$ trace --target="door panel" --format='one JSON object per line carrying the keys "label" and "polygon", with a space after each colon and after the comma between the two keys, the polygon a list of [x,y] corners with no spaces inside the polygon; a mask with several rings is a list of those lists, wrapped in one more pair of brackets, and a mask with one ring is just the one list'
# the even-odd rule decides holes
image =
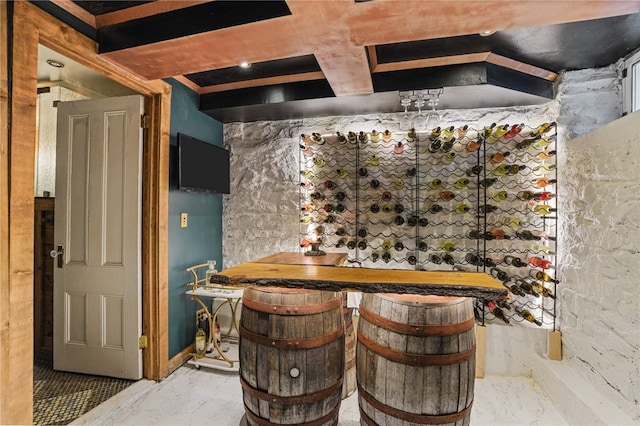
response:
{"label": "door panel", "polygon": [[140,126],[140,117],[143,111],[143,97],[130,96],[58,103],[58,131],[56,169],[56,244],[63,246],[61,268],[54,269],[54,369],[133,379],[142,378],[142,359],[137,340],[141,333],[141,192],[142,130]]}

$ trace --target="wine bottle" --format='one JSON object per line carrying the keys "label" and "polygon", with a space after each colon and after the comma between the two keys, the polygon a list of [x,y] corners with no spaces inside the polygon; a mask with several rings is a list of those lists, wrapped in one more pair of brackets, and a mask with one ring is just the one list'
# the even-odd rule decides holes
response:
{"label": "wine bottle", "polygon": [[444,253],[442,256],[442,261],[447,264],[452,265],[456,264],[455,263],[455,260],[451,254],[449,253]]}
{"label": "wine bottle", "polygon": [[346,198],[346,194],[342,191],[340,191],[336,193],[336,199],[339,201],[344,201]]}
{"label": "wine bottle", "polygon": [[511,239],[511,235],[506,234],[504,230],[496,228],[494,228],[490,230],[491,233],[495,238],[497,240]]}
{"label": "wine bottle", "polygon": [[390,201],[392,198],[392,193],[389,191],[384,191],[382,194],[382,200],[385,201]]}
{"label": "wine bottle", "polygon": [[347,135],[347,138],[349,142],[356,142],[357,138],[357,134],[356,136],[355,132],[349,131]]}
{"label": "wine bottle", "polygon": [[309,203],[305,203],[301,208],[301,211],[308,213],[312,212],[314,211],[314,207],[313,204]]}
{"label": "wine bottle", "polygon": [[494,302],[496,303],[495,304],[503,309],[511,311],[511,305],[505,300],[498,300]]}
{"label": "wine bottle", "polygon": [[502,309],[492,302],[488,300],[487,305],[496,318],[500,319],[501,320],[507,324],[509,324],[509,320],[506,316]]}
{"label": "wine bottle", "polygon": [[333,215],[328,215],[324,220],[323,222],[328,224],[335,223],[336,219],[337,218]]}
{"label": "wine bottle", "polygon": [[493,267],[497,266],[496,262],[491,258],[490,257],[486,257],[482,259],[484,264],[485,265],[489,267]]}
{"label": "wine bottle", "polygon": [[548,205],[536,205],[532,207],[532,209],[536,214],[543,215],[548,215],[557,211],[557,209],[552,207]]}
{"label": "wine bottle", "polygon": [[503,223],[508,226],[512,228],[516,228],[521,226],[521,219],[517,217],[506,217]]}
{"label": "wine bottle", "polygon": [[456,181],[454,184],[455,187],[461,189],[468,187],[469,181],[469,179],[465,178],[461,178],[457,180]]}
{"label": "wine bottle", "polygon": [[311,135],[314,142],[320,145],[324,144],[325,140],[323,136],[319,133],[315,132]]}
{"label": "wine bottle", "polygon": [[529,248],[533,251],[538,254],[541,254],[545,256],[554,255],[556,255],[556,252],[551,249],[551,247],[534,243],[529,245]]}
{"label": "wine bottle", "polygon": [[540,139],[540,136],[535,136],[535,137],[524,139],[516,143],[515,147],[518,149],[524,149],[528,148]]}
{"label": "wine bottle", "polygon": [[432,263],[437,264],[441,264],[442,260],[441,255],[438,253],[433,253],[429,255],[429,261]]}
{"label": "wine bottle", "polygon": [[382,208],[383,212],[385,213],[389,213],[393,212],[394,206],[390,204],[384,204]]}
{"label": "wine bottle", "polygon": [[402,251],[404,248],[404,244],[402,242],[398,241],[396,241],[394,245],[395,250],[398,251]]}
{"label": "wine bottle", "polygon": [[407,178],[408,177],[412,177],[416,176],[417,172],[417,169],[415,167],[411,167],[413,168],[408,169],[406,173]]}
{"label": "wine bottle", "polygon": [[513,164],[508,167],[506,175],[515,175],[527,168],[526,167],[525,165],[524,165]]}
{"label": "wine bottle", "polygon": [[505,160],[505,158],[509,156],[511,152],[506,152],[498,151],[491,156],[490,159],[491,162],[496,164],[500,163]]}
{"label": "wine bottle", "polygon": [[521,278],[517,278],[516,282],[520,289],[525,293],[533,296],[539,299],[540,295],[532,285],[528,282]]}
{"label": "wine bottle", "polygon": [[348,249],[352,250],[356,248],[357,244],[356,241],[352,240],[349,240],[347,244]]}
{"label": "wine bottle", "polygon": [[455,243],[449,242],[444,242],[441,244],[441,248],[446,252],[449,253],[455,250]]}
{"label": "wine bottle", "polygon": [[347,244],[347,240],[345,238],[340,238],[336,244],[336,248],[340,248],[345,246]]}
{"label": "wine bottle", "polygon": [[490,142],[494,142],[497,141],[507,134],[507,133],[510,129],[509,125],[507,124],[502,124],[504,125],[497,126],[489,136],[487,140]]}
{"label": "wine bottle", "polygon": [[447,153],[453,148],[456,138],[454,137],[449,137],[449,138],[445,140],[442,144],[441,149],[442,152]]}
{"label": "wine bottle", "polygon": [[477,165],[470,168],[465,172],[467,176],[479,175],[482,171],[484,168],[484,167],[480,165]]}
{"label": "wine bottle", "polygon": [[491,135],[493,131],[496,126],[496,123],[492,123],[491,125],[487,126],[484,127],[482,134],[485,140],[486,139]]}
{"label": "wine bottle", "polygon": [[555,268],[552,263],[551,261],[538,257],[534,256],[530,256],[528,260],[530,264],[540,268],[544,270],[550,269],[554,269]]}
{"label": "wine bottle", "polygon": [[558,280],[553,278],[546,273],[542,271],[532,269],[528,271],[530,276],[538,280],[545,282],[549,282],[557,284],[560,282]]}
{"label": "wine bottle", "polygon": [[429,140],[433,142],[439,138],[441,134],[441,129],[440,127],[436,127],[435,129],[434,127],[428,137]]}
{"label": "wine bottle", "polygon": [[379,204],[375,203],[370,206],[370,211],[373,213],[378,213],[380,210]]}
{"label": "wine bottle", "polygon": [[404,150],[404,145],[400,141],[395,145],[394,146],[394,153],[399,154],[401,154]]}
{"label": "wine bottle", "polygon": [[310,146],[300,145],[303,155],[309,157],[314,155],[314,151]]}
{"label": "wine bottle", "polygon": [[402,214],[400,213],[404,212],[404,206],[402,204],[398,203],[394,205],[394,211],[398,214]]}
{"label": "wine bottle", "polygon": [[498,210],[498,208],[497,206],[486,204],[488,205],[480,205],[479,207],[479,211],[481,214],[485,214],[492,213]]}
{"label": "wine bottle", "polygon": [[370,183],[371,188],[376,189],[380,186],[380,183],[378,179],[372,179]]}
{"label": "wine bottle", "polygon": [[506,255],[505,257],[504,255],[503,261],[504,263],[515,267],[524,267],[528,266],[528,264],[524,262],[518,257],[510,255]]}
{"label": "wine bottle", "polygon": [[482,239],[482,234],[480,231],[473,229],[468,232],[467,237],[471,239]]}
{"label": "wine bottle", "polygon": [[418,225],[421,227],[426,227],[428,224],[429,223],[427,218],[420,217],[418,221]]}
{"label": "wine bottle", "polygon": [[433,179],[429,185],[431,189],[438,189],[442,187],[442,182],[440,179],[436,178],[437,179]]}
{"label": "wine bottle", "polygon": [[359,167],[358,174],[362,177],[366,177],[368,176],[368,172],[367,168],[363,167],[361,167],[360,169]]}
{"label": "wine bottle", "polygon": [[346,210],[346,206],[344,204],[338,203],[335,208],[336,212],[341,213],[345,211]]}
{"label": "wine bottle", "polygon": [[556,141],[556,137],[557,136],[554,135],[550,136],[546,136],[540,137],[537,141],[532,144],[532,147],[537,150],[544,149],[546,148],[554,142]]}
{"label": "wine bottle", "polygon": [[338,168],[336,171],[336,175],[338,178],[342,178],[346,177],[346,170],[343,168]]}
{"label": "wine bottle", "polygon": [[312,139],[311,135],[307,134],[301,134],[301,138],[305,144],[310,144],[312,143]]}
{"label": "wine bottle", "polygon": [[558,181],[555,179],[550,179],[546,177],[543,177],[532,180],[533,185],[540,188],[543,188],[550,184],[554,184]]}
{"label": "wine bottle", "polygon": [[332,190],[336,188],[337,186],[334,182],[330,180],[326,180],[324,183],[324,185],[327,189]]}
{"label": "wine bottle", "polygon": [[418,223],[418,217],[414,215],[411,215],[407,220],[407,224],[412,227],[415,227]]}
{"label": "wine bottle", "polygon": [[389,263],[391,260],[391,254],[387,251],[386,251],[382,254],[382,258],[385,263]]}
{"label": "wine bottle", "polygon": [[531,312],[525,309],[520,310],[517,308],[515,308],[516,313],[517,313],[524,319],[541,327],[542,323],[542,322],[535,318],[531,313]]}
{"label": "wine bottle", "polygon": [[552,199],[556,197],[556,194],[554,194],[548,191],[544,191],[542,192],[538,192],[533,195],[533,199],[537,201],[547,201]]}
{"label": "wine bottle", "polygon": [[441,149],[442,143],[440,139],[434,139],[430,144],[428,148],[428,150],[430,153],[434,153],[439,152],[437,151]]}
{"label": "wine bottle", "polygon": [[415,255],[413,254],[409,254],[407,257],[407,262],[411,265],[416,265],[417,261],[417,259]]}
{"label": "wine bottle", "polygon": [[397,178],[393,180],[393,185],[396,190],[400,190],[404,188],[404,180],[400,178]]}
{"label": "wine bottle", "polygon": [[450,201],[456,198],[456,194],[451,191],[450,191],[446,190],[448,191],[442,191],[439,195],[440,198],[445,201]]}
{"label": "wine bottle", "polygon": [[556,168],[556,165],[552,164],[543,164],[533,168],[533,173],[537,175],[543,175],[552,173]]}
{"label": "wine bottle", "polygon": [[315,191],[310,194],[310,198],[314,200],[319,201],[323,200],[326,198],[323,192],[319,191]]}
{"label": "wine bottle", "polygon": [[380,256],[379,253],[378,253],[374,251],[374,252],[371,253],[371,261],[375,263],[376,262],[377,262]]}
{"label": "wine bottle", "polygon": [[335,232],[335,234],[339,236],[343,236],[346,235],[346,229],[343,227],[339,227]]}
{"label": "wine bottle", "polygon": [[388,141],[392,138],[392,134],[388,129],[384,131],[382,135],[384,141]]}
{"label": "wine bottle", "polygon": [[462,203],[457,206],[456,207],[454,211],[459,214],[464,214],[468,212],[469,210],[469,206],[463,203]]}
{"label": "wine bottle", "polygon": [[506,272],[500,269],[494,267],[490,269],[490,273],[491,275],[499,280],[504,283],[510,281],[511,278],[509,276]]}
{"label": "wine bottle", "polygon": [[491,198],[497,201],[503,201],[507,200],[508,196],[508,194],[506,190],[502,190],[491,194],[490,197]]}
{"label": "wine bottle", "polygon": [[322,226],[318,226],[314,229],[314,233],[316,233],[319,237],[319,235],[323,235],[325,232],[325,228]]}
{"label": "wine bottle", "polygon": [[411,140],[415,139],[417,135],[415,129],[416,128],[410,128],[407,133],[407,137],[410,141]]}
{"label": "wine bottle", "polygon": [[384,240],[381,246],[383,249],[383,250],[387,251],[391,249],[393,247],[392,243],[388,240]]}
{"label": "wine bottle", "polygon": [[483,266],[484,264],[482,258],[477,255],[473,253],[467,253],[465,256],[465,260],[470,264],[477,266]]}
{"label": "wine bottle", "polygon": [[443,209],[443,207],[441,205],[437,204],[432,204],[429,208],[429,212],[433,214],[436,214],[442,211]]}
{"label": "wine bottle", "polygon": [[556,297],[552,290],[546,287],[542,284],[536,281],[530,283],[535,290],[543,297],[548,297],[552,299],[556,299]]}
{"label": "wine bottle", "polygon": [[480,186],[485,187],[485,188],[490,187],[498,181],[498,179],[496,178],[486,178],[480,181]]}
{"label": "wine bottle", "polygon": [[360,240],[357,244],[358,249],[363,250],[365,250],[367,248],[367,244],[366,240],[362,239],[364,240]]}
{"label": "wine bottle", "polygon": [[514,284],[510,285],[506,284],[505,285],[511,292],[513,294],[517,296],[525,296],[526,294],[518,285]]}
{"label": "wine bottle", "polygon": [[327,212],[331,212],[335,211],[335,205],[331,204],[326,204],[323,206],[323,210]]}
{"label": "wine bottle", "polygon": [[492,174],[497,176],[502,175],[506,175],[509,170],[510,166],[507,164],[501,164],[499,165],[491,171]]}
{"label": "wine bottle", "polygon": [[321,156],[314,156],[313,159],[313,164],[318,167],[323,167],[326,163],[323,157]]}
{"label": "wine bottle", "polygon": [[336,132],[336,139],[338,143],[344,143],[348,140],[347,139],[342,133],[338,132]]}
{"label": "wine bottle", "polygon": [[454,126],[450,126],[443,129],[444,136],[449,139],[454,136],[455,128]]}
{"label": "wine bottle", "polygon": [[447,152],[446,154],[442,156],[442,160],[445,164],[449,164],[453,162],[455,160],[456,154],[455,152]]}
{"label": "wine bottle", "polygon": [[514,124],[510,129],[504,136],[504,139],[510,139],[519,134],[524,127],[524,124]]}
{"label": "wine bottle", "polygon": [[360,238],[366,238],[367,234],[368,236],[368,232],[367,228],[360,228],[357,233]]}
{"label": "wine bottle", "polygon": [[552,157],[556,155],[556,151],[554,150],[545,150],[536,155],[536,158],[540,160],[548,160],[552,158]]}
{"label": "wine bottle", "polygon": [[465,148],[467,151],[472,152],[478,151],[481,147],[481,140],[479,139],[477,140],[470,140],[467,144]]}
{"label": "wine bottle", "polygon": [[526,201],[532,200],[534,197],[534,193],[531,191],[519,191],[516,196],[517,196],[518,199]]}
{"label": "wine bottle", "polygon": [[371,142],[378,142],[380,134],[379,133],[377,130],[373,129],[370,134],[370,138]]}
{"label": "wine bottle", "polygon": [[426,242],[422,241],[421,240],[418,244],[418,250],[422,252],[426,252],[428,250],[428,246]]}
{"label": "wine bottle", "polygon": [[458,139],[460,139],[464,137],[468,132],[469,126],[467,125],[466,125],[459,127],[457,130],[457,135]]}
{"label": "wine bottle", "polygon": [[310,170],[309,169],[305,169],[300,172],[300,173],[303,177],[307,179],[311,179],[314,177],[314,173]]}
{"label": "wine bottle", "polygon": [[358,137],[359,142],[364,143],[366,143],[368,139],[367,134],[362,131],[360,131]]}
{"label": "wine bottle", "polygon": [[527,230],[523,230],[521,231],[517,231],[516,233],[516,237],[520,239],[530,241],[540,240],[543,238],[537,235],[536,235],[532,232]]}
{"label": "wine bottle", "polygon": [[305,215],[300,220],[301,223],[308,224],[312,223],[314,220],[315,219],[311,216]]}
{"label": "wine bottle", "polygon": [[535,129],[534,133],[538,135],[541,135],[548,132],[555,127],[556,127],[557,123],[555,122],[546,123],[548,122],[542,124],[536,129]]}
{"label": "wine bottle", "polygon": [[394,222],[397,225],[403,225],[404,223],[404,219],[403,217],[398,215],[398,216],[395,217]]}

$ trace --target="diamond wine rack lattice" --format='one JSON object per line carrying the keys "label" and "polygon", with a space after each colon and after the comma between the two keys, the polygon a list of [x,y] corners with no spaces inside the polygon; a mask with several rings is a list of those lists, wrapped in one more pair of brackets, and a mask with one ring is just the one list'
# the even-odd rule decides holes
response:
{"label": "diamond wine rack lattice", "polygon": [[315,242],[324,252],[348,252],[350,261],[365,267],[396,269],[485,271],[509,288],[509,298],[505,301],[475,300],[476,316],[479,322],[492,321],[529,324],[555,329],[555,272],[556,198],[555,123],[544,123],[538,126],[494,124],[477,130],[466,125],[438,127],[426,132],[393,132],[383,129],[303,134],[300,139],[300,246],[306,251]]}

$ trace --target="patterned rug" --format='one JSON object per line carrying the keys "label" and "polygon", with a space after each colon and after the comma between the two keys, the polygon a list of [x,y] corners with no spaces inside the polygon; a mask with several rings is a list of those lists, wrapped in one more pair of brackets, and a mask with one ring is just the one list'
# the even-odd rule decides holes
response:
{"label": "patterned rug", "polygon": [[34,364],[34,425],[66,425],[129,386],[136,381],[73,373],[54,371],[51,362],[36,360]]}

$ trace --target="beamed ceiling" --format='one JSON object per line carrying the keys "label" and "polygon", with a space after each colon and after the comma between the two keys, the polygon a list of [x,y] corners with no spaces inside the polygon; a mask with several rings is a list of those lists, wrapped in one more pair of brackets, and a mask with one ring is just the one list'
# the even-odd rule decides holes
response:
{"label": "beamed ceiling", "polygon": [[[445,87],[439,108],[471,108],[539,104],[554,97],[554,83],[561,71],[607,66],[640,47],[640,1],[569,1],[473,0],[467,1],[385,0],[189,1],[84,1],[52,0],[33,2],[97,42],[101,56],[146,79],[175,78],[199,94],[201,111],[223,122],[400,111],[399,91]],[[246,69],[237,66],[244,60],[253,65]],[[490,36],[479,35],[486,30],[497,31]]]}

